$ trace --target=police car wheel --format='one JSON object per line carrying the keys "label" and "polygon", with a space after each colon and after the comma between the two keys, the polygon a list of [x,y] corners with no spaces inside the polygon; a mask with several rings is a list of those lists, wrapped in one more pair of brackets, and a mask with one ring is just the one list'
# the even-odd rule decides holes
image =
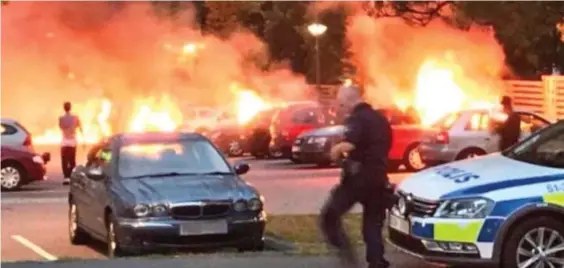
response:
{"label": "police car wheel", "polygon": [[504,249],[502,257],[502,267],[507,268],[550,267],[563,267],[564,263],[564,222],[558,220],[552,217],[543,216],[525,220],[514,228],[505,242],[503,247]]}

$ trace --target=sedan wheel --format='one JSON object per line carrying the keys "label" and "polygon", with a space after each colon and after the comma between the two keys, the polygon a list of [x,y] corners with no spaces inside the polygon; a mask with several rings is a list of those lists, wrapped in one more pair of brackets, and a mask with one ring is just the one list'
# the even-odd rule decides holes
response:
{"label": "sedan wheel", "polygon": [[418,171],[424,169],[426,166],[422,159],[417,146],[413,146],[408,150],[407,155],[406,168],[409,170],[414,171]]}
{"label": "sedan wheel", "polygon": [[115,230],[115,226],[113,218],[114,217],[110,217],[110,219],[108,219],[107,228],[107,236],[106,240],[107,244],[107,254],[108,258],[114,258],[119,257],[123,255],[123,252],[118,242]]}
{"label": "sedan wheel", "polygon": [[76,245],[83,244],[87,239],[87,234],[79,227],[78,220],[78,211],[77,207],[72,201],[69,207],[69,220],[68,218],[69,226],[69,238],[72,244]]}
{"label": "sedan wheel", "polygon": [[0,184],[2,189],[5,190],[14,190],[20,187],[22,180],[21,181],[22,175],[22,173],[19,168],[13,165],[9,164],[2,167],[0,173],[1,171]]}
{"label": "sedan wheel", "polygon": [[239,141],[232,141],[229,143],[229,147],[228,152],[230,156],[238,157],[239,156],[243,155],[243,149]]}

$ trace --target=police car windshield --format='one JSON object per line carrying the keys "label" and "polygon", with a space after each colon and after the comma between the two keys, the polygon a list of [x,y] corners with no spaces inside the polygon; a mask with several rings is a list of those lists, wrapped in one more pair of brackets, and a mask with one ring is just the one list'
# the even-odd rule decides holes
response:
{"label": "police car windshield", "polygon": [[516,160],[538,165],[556,168],[564,168],[564,121],[562,121],[537,132],[526,139],[502,153],[505,156]]}

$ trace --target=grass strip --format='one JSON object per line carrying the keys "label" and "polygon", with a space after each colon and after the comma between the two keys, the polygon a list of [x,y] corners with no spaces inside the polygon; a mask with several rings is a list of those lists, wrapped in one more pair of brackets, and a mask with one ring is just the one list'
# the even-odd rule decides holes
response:
{"label": "grass strip", "polygon": [[[323,236],[319,227],[319,215],[273,215],[268,217],[268,222],[266,228],[266,234],[272,237],[291,242],[295,245],[297,253],[311,255],[316,255],[330,253],[327,247]],[[343,217],[344,227],[352,244],[358,247],[363,246],[362,232],[362,216],[358,213],[350,213]]]}

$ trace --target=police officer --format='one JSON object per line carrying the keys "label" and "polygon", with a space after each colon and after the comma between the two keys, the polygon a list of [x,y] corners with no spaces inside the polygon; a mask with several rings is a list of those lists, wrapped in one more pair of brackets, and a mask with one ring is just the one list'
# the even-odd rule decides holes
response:
{"label": "police officer", "polygon": [[385,197],[388,184],[387,171],[388,153],[391,147],[391,127],[385,116],[363,101],[360,88],[353,86],[341,88],[337,95],[337,100],[341,108],[351,113],[345,121],[347,130],[343,141],[332,148],[331,156],[334,160],[346,154],[341,181],[332,191],[330,196],[321,213],[321,227],[329,243],[339,249],[341,260],[346,267],[358,267],[358,262],[354,250],[350,244],[341,224],[341,217],[351,209],[355,203],[360,203],[363,207],[363,234],[366,247],[366,257],[370,268],[377,268],[389,267],[389,263],[384,257],[384,248],[382,238],[382,227],[385,216],[386,202]]}
{"label": "police officer", "polygon": [[504,113],[507,114],[507,118],[501,125],[497,130],[497,131],[500,136],[499,148],[501,152],[502,151],[510,147],[518,142],[521,134],[520,119],[518,114],[514,112],[512,103],[512,99],[508,96],[503,96],[501,100],[501,104],[503,108]]}

